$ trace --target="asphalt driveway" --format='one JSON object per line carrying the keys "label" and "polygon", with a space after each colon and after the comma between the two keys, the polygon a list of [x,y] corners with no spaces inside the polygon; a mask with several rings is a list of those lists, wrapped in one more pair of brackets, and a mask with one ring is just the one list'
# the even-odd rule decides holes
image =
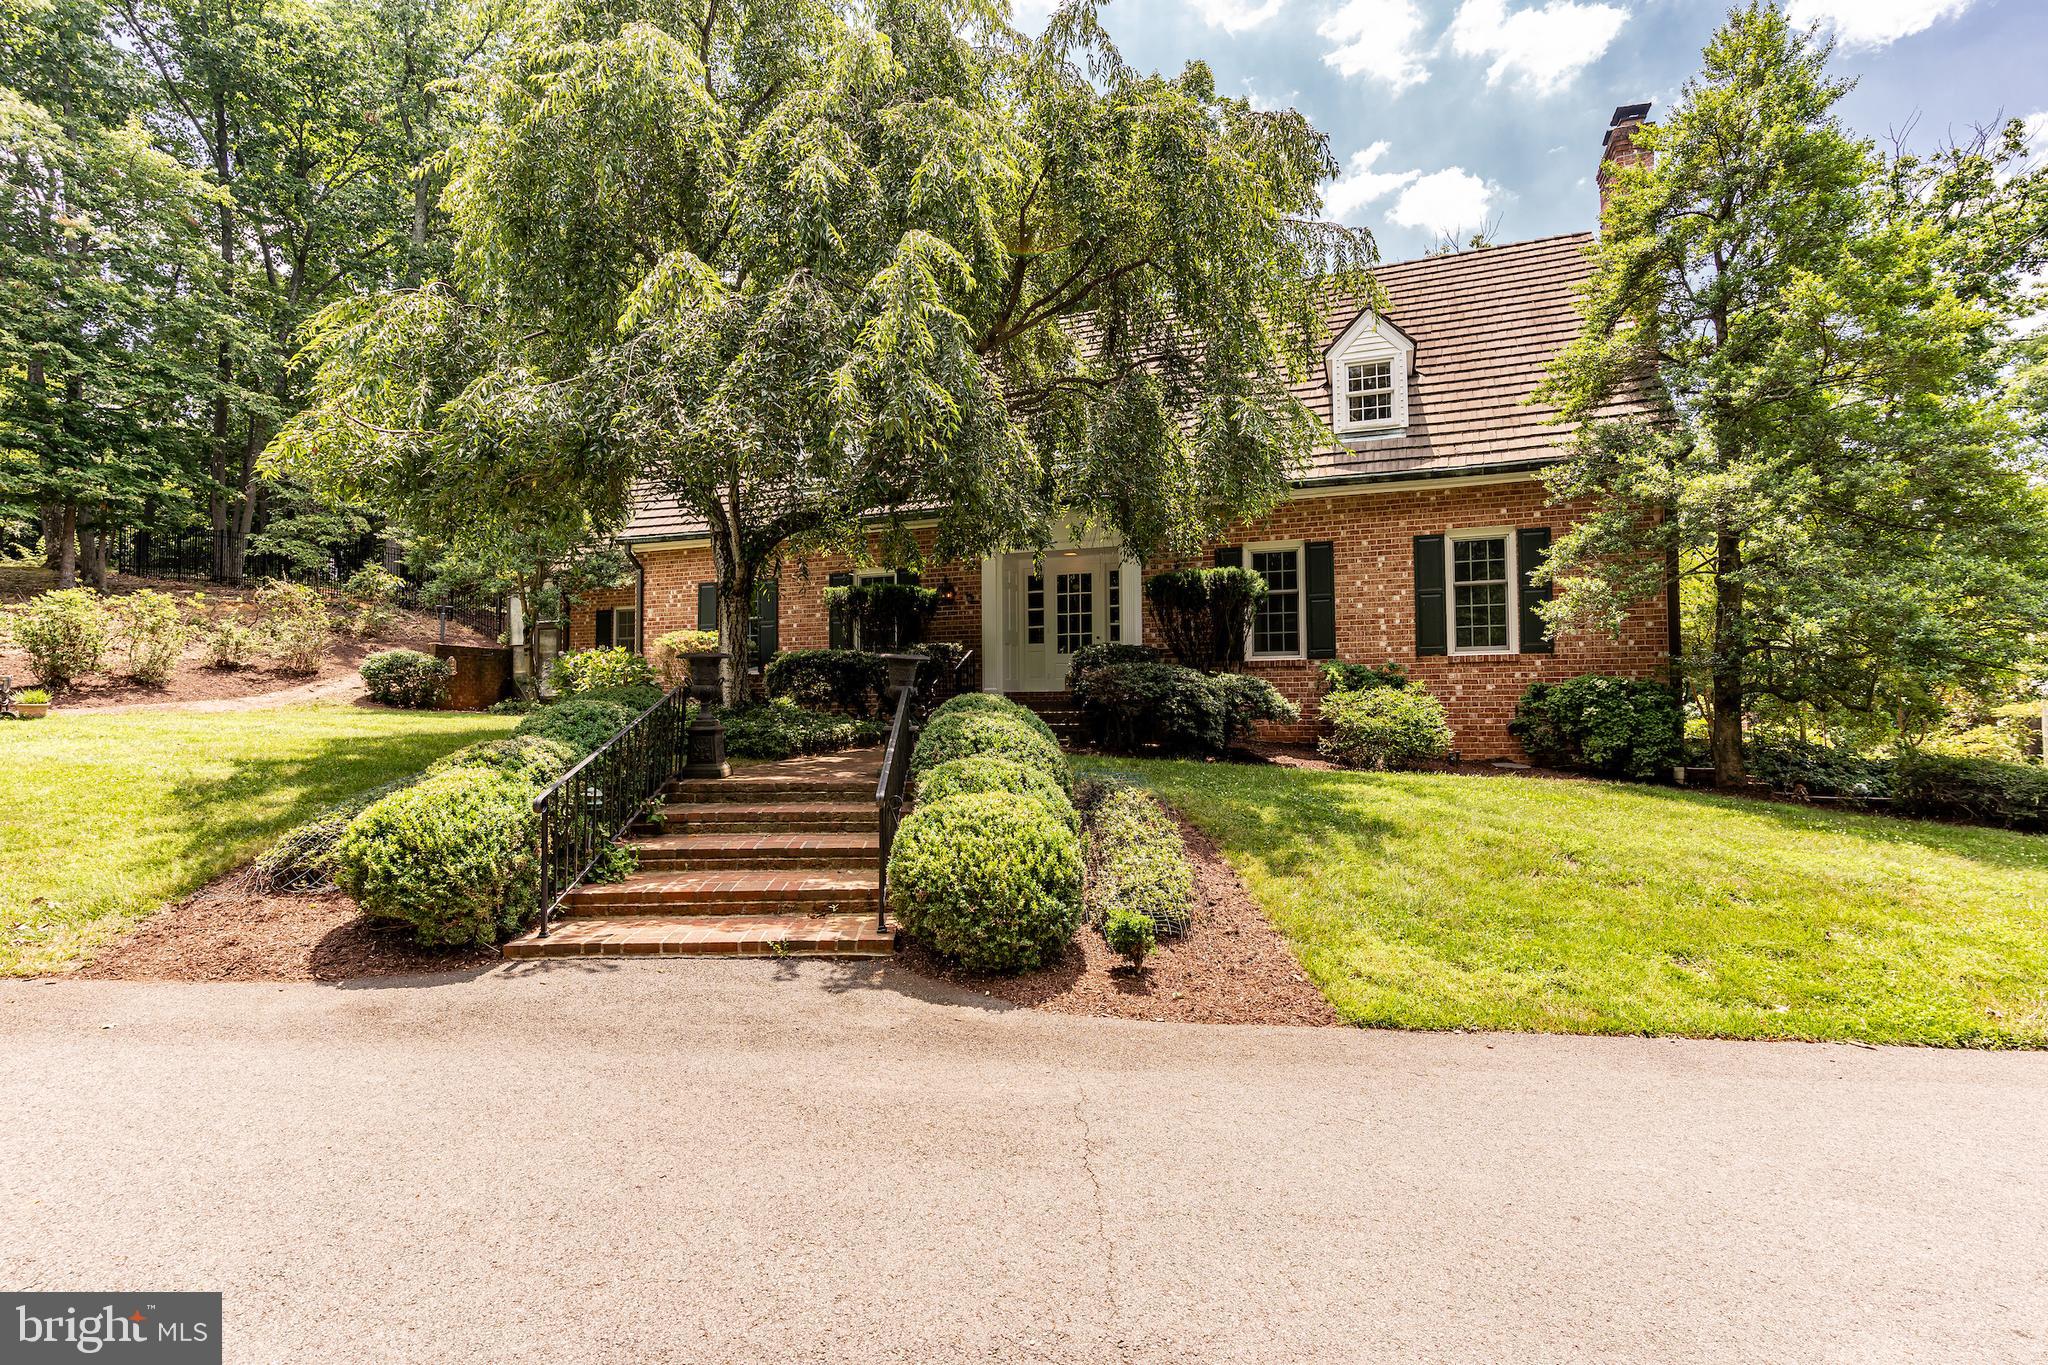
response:
{"label": "asphalt driveway", "polygon": [[2023,1360],[2048,1358],[2048,1057],[1812,1046],[1149,1025],[997,1010],[882,966],[763,962],[570,964],[453,981],[325,987],[0,982],[0,1284],[13,1289],[222,1289],[232,1360],[693,1361]]}

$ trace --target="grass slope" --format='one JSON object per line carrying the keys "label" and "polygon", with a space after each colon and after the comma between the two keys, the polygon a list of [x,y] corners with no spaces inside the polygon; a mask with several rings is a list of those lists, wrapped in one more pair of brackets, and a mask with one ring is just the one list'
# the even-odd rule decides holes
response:
{"label": "grass slope", "polygon": [[140,918],[252,857],[270,838],[326,805],[416,770],[459,746],[505,733],[516,720],[462,713],[420,713],[333,706],[209,714],[147,712],[0,722],[0,975],[39,974],[63,969]]}
{"label": "grass slope", "polygon": [[1366,1025],[2004,1046],[2048,1045],[2048,839],[1644,787],[1504,776],[1335,773],[1274,767],[1114,760],[1090,767],[1152,786],[1216,840],[1344,1019]]}

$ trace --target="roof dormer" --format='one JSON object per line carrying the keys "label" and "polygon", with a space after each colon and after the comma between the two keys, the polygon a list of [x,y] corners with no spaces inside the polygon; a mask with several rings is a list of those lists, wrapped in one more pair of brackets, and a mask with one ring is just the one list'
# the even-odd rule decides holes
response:
{"label": "roof dormer", "polygon": [[1397,434],[1406,428],[1408,420],[1408,382],[1414,363],[1415,344],[1403,331],[1373,309],[1366,309],[1340,334],[1327,351],[1333,431],[1342,438]]}

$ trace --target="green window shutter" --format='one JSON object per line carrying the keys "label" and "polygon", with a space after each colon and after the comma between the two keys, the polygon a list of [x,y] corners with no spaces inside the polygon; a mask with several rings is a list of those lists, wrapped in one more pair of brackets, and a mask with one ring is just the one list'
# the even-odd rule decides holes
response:
{"label": "green window shutter", "polygon": [[763,664],[779,651],[779,583],[773,579],[757,585],[752,625],[754,656],[757,662]]}
{"label": "green window shutter", "polygon": [[1219,567],[1244,567],[1244,554],[1242,546],[1218,546],[1214,552],[1214,566]]}
{"label": "green window shutter", "polygon": [[1551,541],[1551,530],[1546,527],[1519,528],[1516,533],[1517,562],[1519,569],[1519,581],[1517,585],[1517,604],[1520,653],[1554,653],[1554,642],[1547,625],[1535,609],[1552,598],[1552,587],[1548,584],[1537,586],[1530,581],[1531,575],[1547,558]]}
{"label": "green window shutter", "polygon": [[601,609],[595,612],[595,626],[594,643],[596,648],[610,648],[614,642],[614,614],[612,609]]}
{"label": "green window shutter", "polygon": [[1447,655],[1447,623],[1445,569],[1445,538],[1441,535],[1414,537],[1414,596],[1416,615],[1416,652],[1418,656]]}
{"label": "green window shutter", "polygon": [[697,613],[698,617],[697,629],[701,630],[716,631],[718,627],[718,588],[716,582],[703,582],[698,585],[697,599],[698,603]]}
{"label": "green window shutter", "polygon": [[[850,623],[844,610],[836,605],[830,609],[828,623],[828,647],[834,649],[846,649],[851,647],[851,632]],[[829,587],[844,587],[853,585],[854,577],[849,571],[830,574],[827,581]]]}
{"label": "green window shutter", "polygon": [[1333,541],[1313,541],[1304,545],[1304,574],[1306,618],[1306,655],[1312,659],[1336,657],[1336,616]]}

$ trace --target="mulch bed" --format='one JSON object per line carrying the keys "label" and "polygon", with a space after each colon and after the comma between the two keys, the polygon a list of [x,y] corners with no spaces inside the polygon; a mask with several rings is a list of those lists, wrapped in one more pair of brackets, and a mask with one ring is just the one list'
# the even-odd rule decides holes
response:
{"label": "mulch bed", "polygon": [[1281,935],[1266,918],[1210,839],[1183,820],[1182,830],[1194,872],[1195,900],[1190,931],[1180,939],[1162,941],[1140,973],[1130,973],[1096,930],[1083,926],[1062,962],[1036,972],[1008,977],[984,976],[949,968],[918,948],[904,947],[897,961],[922,975],[1014,1004],[1060,1013],[1172,1022],[1287,1025],[1335,1025],[1340,1022],[1323,994],[1308,980]]}
{"label": "mulch bed", "polygon": [[305,980],[326,981],[478,969],[502,963],[495,948],[435,952],[417,948],[403,935],[378,926],[360,914],[353,900],[338,891],[296,894],[267,892],[257,887],[249,868],[215,881],[182,902],[157,913],[105,949],[76,974],[85,978],[205,982]]}

